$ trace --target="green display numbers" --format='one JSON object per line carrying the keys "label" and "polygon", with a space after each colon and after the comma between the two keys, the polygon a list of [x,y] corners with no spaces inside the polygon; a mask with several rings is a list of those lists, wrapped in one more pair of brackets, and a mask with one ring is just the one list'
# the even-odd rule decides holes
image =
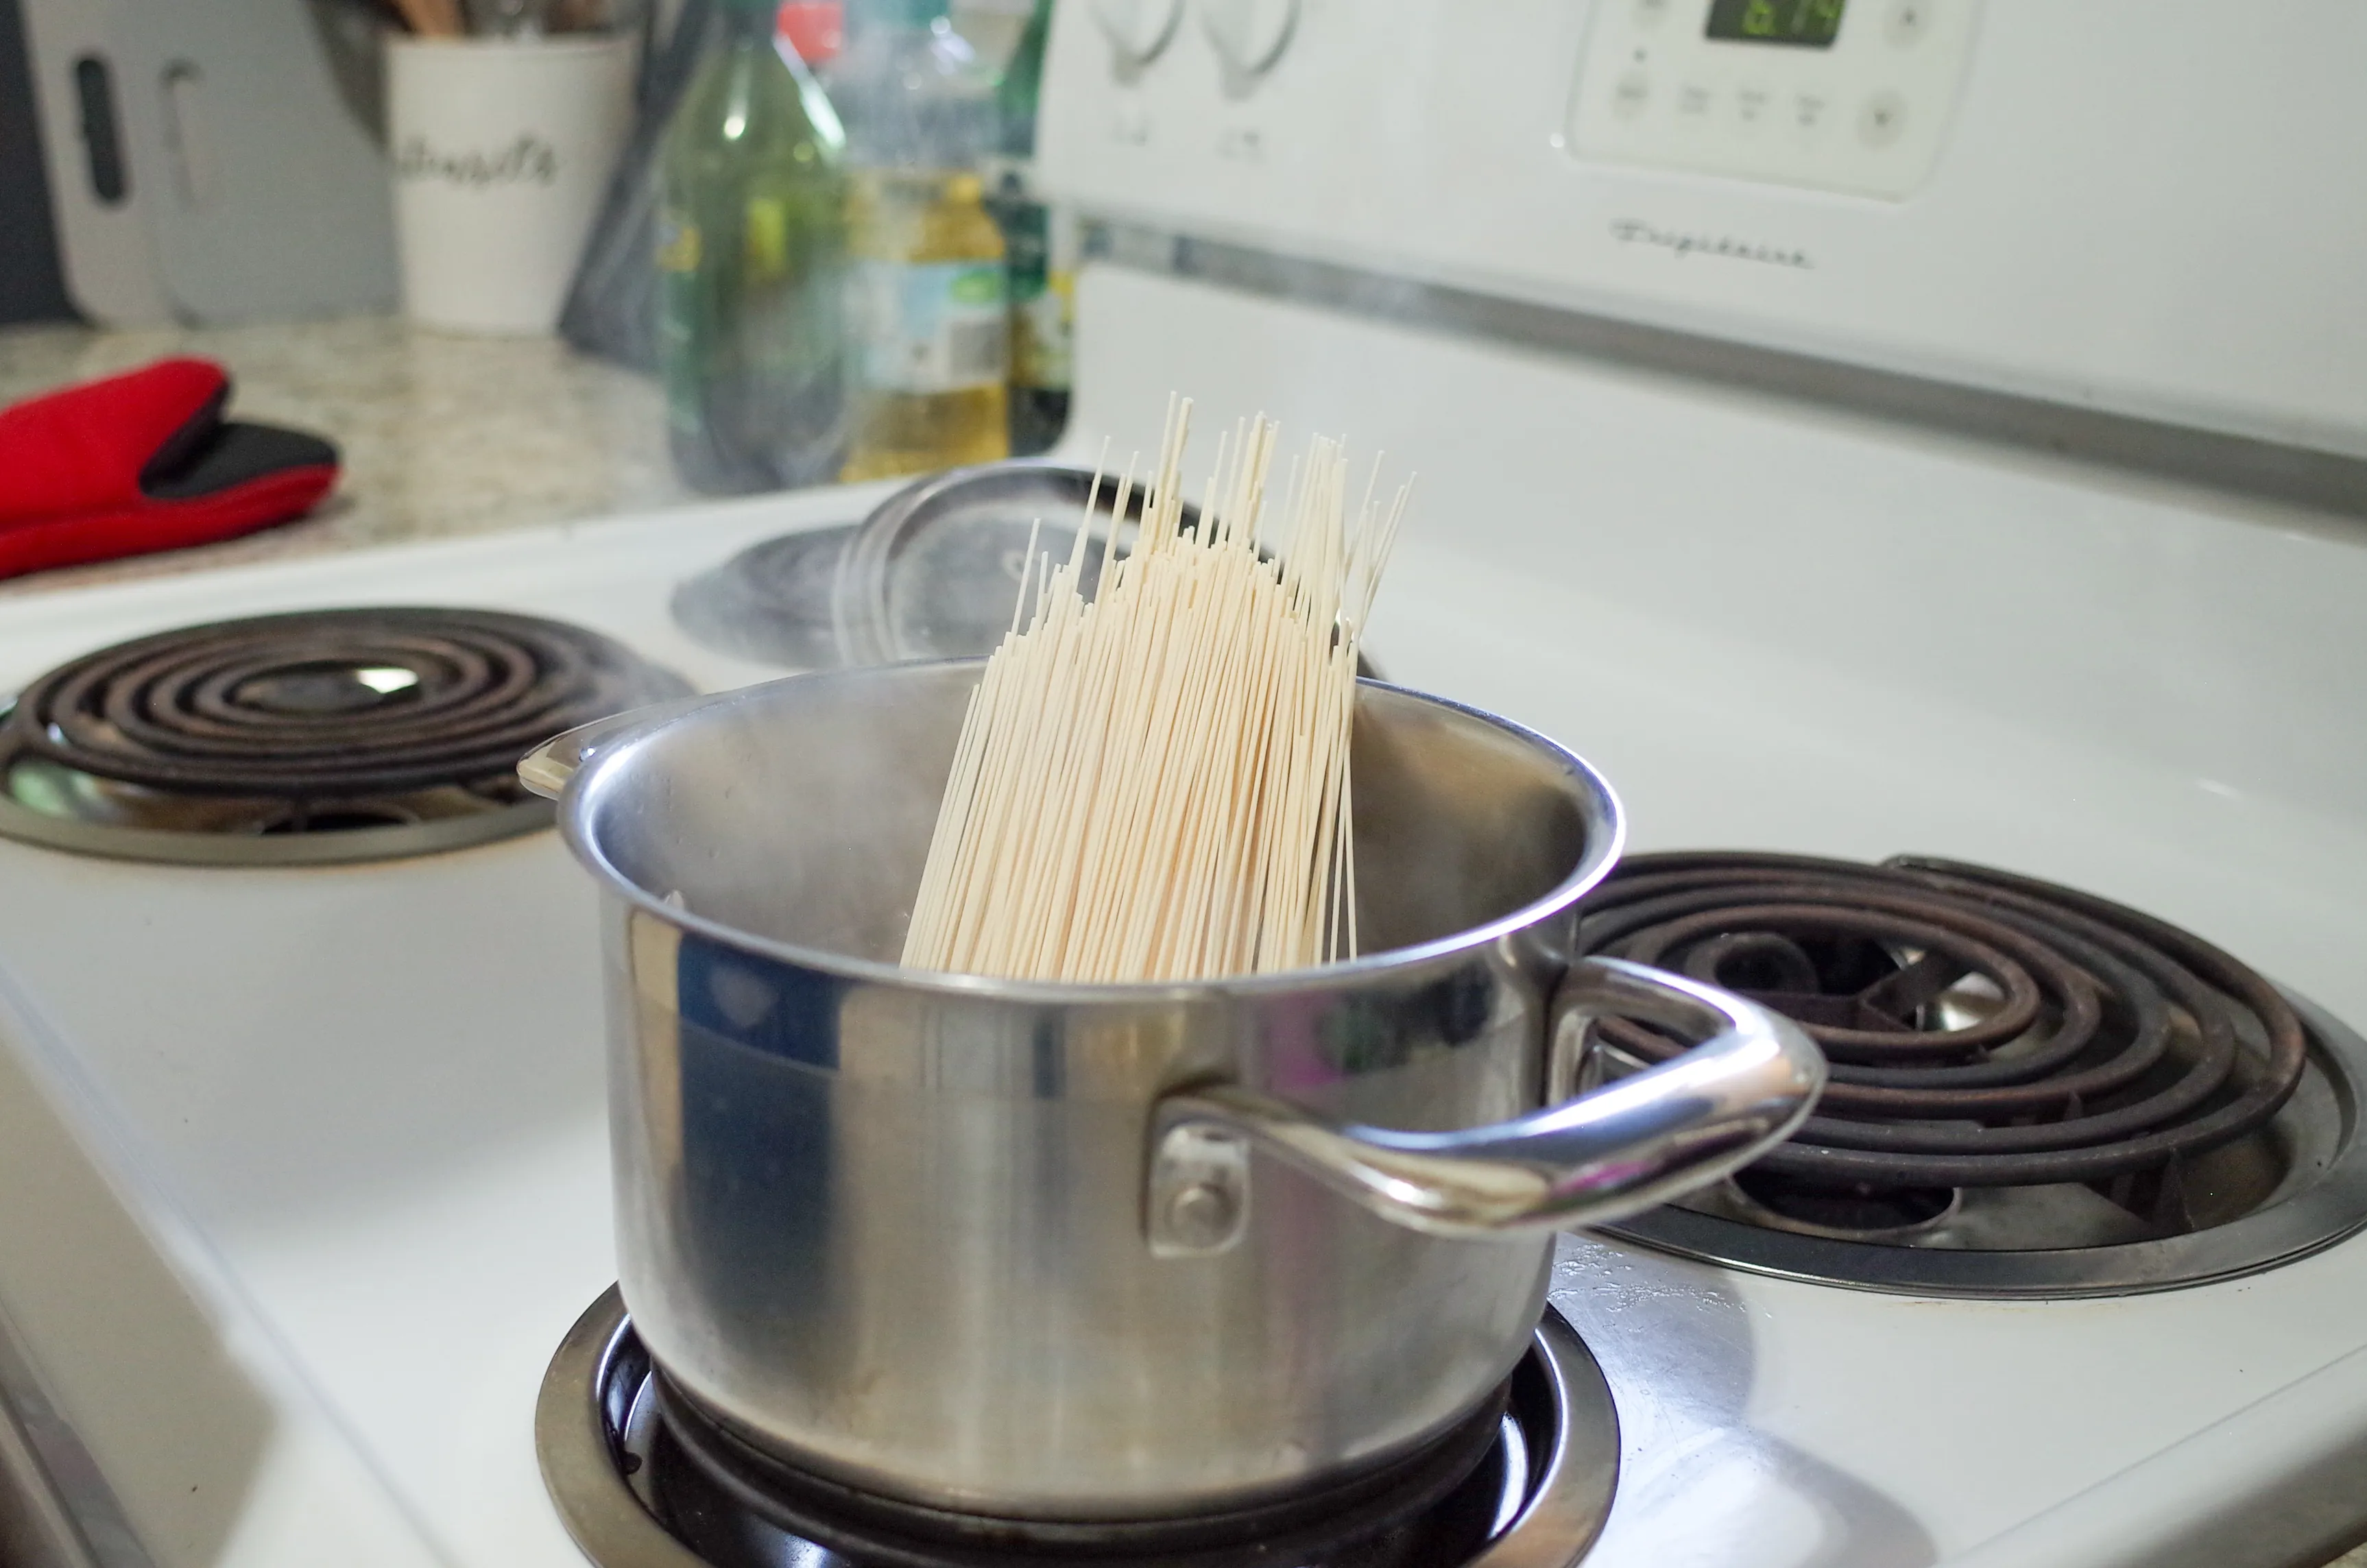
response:
{"label": "green display numbers", "polygon": [[1847,0],[1712,0],[1705,31],[1709,39],[1829,49],[1837,38]]}

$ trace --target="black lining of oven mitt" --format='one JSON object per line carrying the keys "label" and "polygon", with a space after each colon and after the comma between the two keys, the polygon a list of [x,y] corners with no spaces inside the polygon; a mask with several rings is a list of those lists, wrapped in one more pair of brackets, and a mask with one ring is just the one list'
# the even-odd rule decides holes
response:
{"label": "black lining of oven mitt", "polygon": [[190,418],[166,438],[141,468],[139,483],[142,494],[156,501],[186,501],[215,494],[282,469],[337,463],[335,446],[310,434],[261,423],[223,421],[221,416],[232,389],[226,380]]}

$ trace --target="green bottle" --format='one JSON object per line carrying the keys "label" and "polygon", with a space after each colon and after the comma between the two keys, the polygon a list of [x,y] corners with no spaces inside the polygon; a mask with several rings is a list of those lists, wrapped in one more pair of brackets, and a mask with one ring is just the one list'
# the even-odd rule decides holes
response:
{"label": "green bottle", "polygon": [[659,155],[660,342],[674,459],[685,481],[704,491],[728,493],[821,482],[834,476],[844,446],[847,419],[846,355],[843,320],[846,190],[841,164],[844,135],[828,100],[799,61],[775,42],[775,0],[719,0],[723,39],[697,73],[664,134]]}
{"label": "green bottle", "polygon": [[1037,0],[997,91],[1002,155],[991,172],[989,207],[1003,234],[1010,274],[1012,365],[1009,400],[1010,443],[1014,456],[1045,451],[1057,442],[1066,424],[1072,376],[1073,296],[1077,245],[1073,213],[1046,205],[1036,192],[1033,168],[1038,101],[1053,0]]}

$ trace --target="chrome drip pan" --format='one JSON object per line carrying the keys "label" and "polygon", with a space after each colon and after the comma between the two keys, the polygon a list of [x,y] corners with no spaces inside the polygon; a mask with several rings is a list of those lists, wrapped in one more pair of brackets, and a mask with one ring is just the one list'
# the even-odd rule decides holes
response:
{"label": "chrome drip pan", "polygon": [[[1585,907],[1580,947],[1659,964],[1738,989],[1800,1021],[1833,1058],[1832,1085],[1797,1138],[1722,1183],[1604,1228],[1701,1260],[1798,1280],[1920,1295],[2040,1298],[2123,1294],[2205,1283],[2272,1269],[2336,1243],[2367,1224],[2367,1041],[2317,1007],[2278,989],[2237,959],[2154,918],[2075,890],[1977,867],[1904,857],[1876,866],[1742,852],[1634,856]],[[1590,1075],[1615,1077],[1671,1048],[1615,1022],[1595,1039]]]}
{"label": "chrome drip pan", "polygon": [[1513,1378],[1493,1434],[1482,1433],[1478,1459],[1414,1515],[1370,1526],[1363,1515],[1274,1529],[1237,1542],[1147,1550],[1093,1526],[1043,1527],[1009,1521],[968,1520],[963,1540],[922,1537],[852,1510],[816,1512],[811,1496],[761,1498],[693,1453],[710,1446],[712,1436],[691,1436],[612,1287],[576,1322],[549,1365],[537,1407],[537,1444],[546,1483],[572,1536],[598,1568],[740,1568],[796,1563],[797,1568],[985,1568],[986,1564],[1060,1562],[1071,1568],[1568,1568],[1584,1557],[1607,1517],[1618,1474],[1619,1434],[1608,1388],[1591,1356],[1565,1320],[1549,1309]]}

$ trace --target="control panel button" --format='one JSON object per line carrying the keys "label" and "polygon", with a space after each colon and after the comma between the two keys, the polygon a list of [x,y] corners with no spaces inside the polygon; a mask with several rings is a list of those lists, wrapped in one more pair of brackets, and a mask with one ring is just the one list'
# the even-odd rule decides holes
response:
{"label": "control panel button", "polygon": [[1642,115],[1649,104],[1651,94],[1650,77],[1642,70],[1631,70],[1620,77],[1614,89],[1613,105],[1615,113],[1623,118],[1633,119]]}
{"label": "control panel button", "polygon": [[1920,41],[1930,30],[1933,20],[1931,13],[1935,0],[1895,0],[1886,20],[1885,35],[1893,45],[1907,46]]}
{"label": "control panel button", "polygon": [[1772,96],[1768,87],[1762,83],[1746,83],[1738,87],[1734,99],[1734,119],[1738,128],[1747,132],[1756,132],[1761,129],[1769,118]]}
{"label": "control panel button", "polygon": [[1298,18],[1299,0],[1197,0],[1204,29],[1226,63],[1241,75],[1254,75],[1270,68],[1289,46]]}
{"label": "control panel button", "polygon": [[1216,144],[1217,155],[1231,162],[1261,164],[1266,157],[1266,146],[1263,132],[1255,127],[1235,126],[1220,130]]}
{"label": "control panel button", "polygon": [[1182,0],[1092,0],[1091,12],[1124,63],[1138,68],[1155,59],[1172,40],[1182,15]]}
{"label": "control panel button", "polygon": [[1636,25],[1643,28],[1650,28],[1664,20],[1671,6],[1671,0],[1634,0],[1633,13]]}
{"label": "control panel button", "polygon": [[1678,87],[1675,97],[1676,113],[1682,122],[1692,124],[1704,123],[1708,119],[1715,97],[1710,88],[1698,83],[1685,83]]}
{"label": "control panel button", "polygon": [[1869,147],[1886,147],[1897,141],[1904,131],[1907,111],[1905,100],[1897,92],[1879,92],[1867,98],[1861,107],[1858,118],[1858,138]]}
{"label": "control panel button", "polygon": [[1830,117],[1830,106],[1829,98],[1821,93],[1803,92],[1795,96],[1792,101],[1791,116],[1795,129],[1805,135],[1812,138],[1822,131]]}

